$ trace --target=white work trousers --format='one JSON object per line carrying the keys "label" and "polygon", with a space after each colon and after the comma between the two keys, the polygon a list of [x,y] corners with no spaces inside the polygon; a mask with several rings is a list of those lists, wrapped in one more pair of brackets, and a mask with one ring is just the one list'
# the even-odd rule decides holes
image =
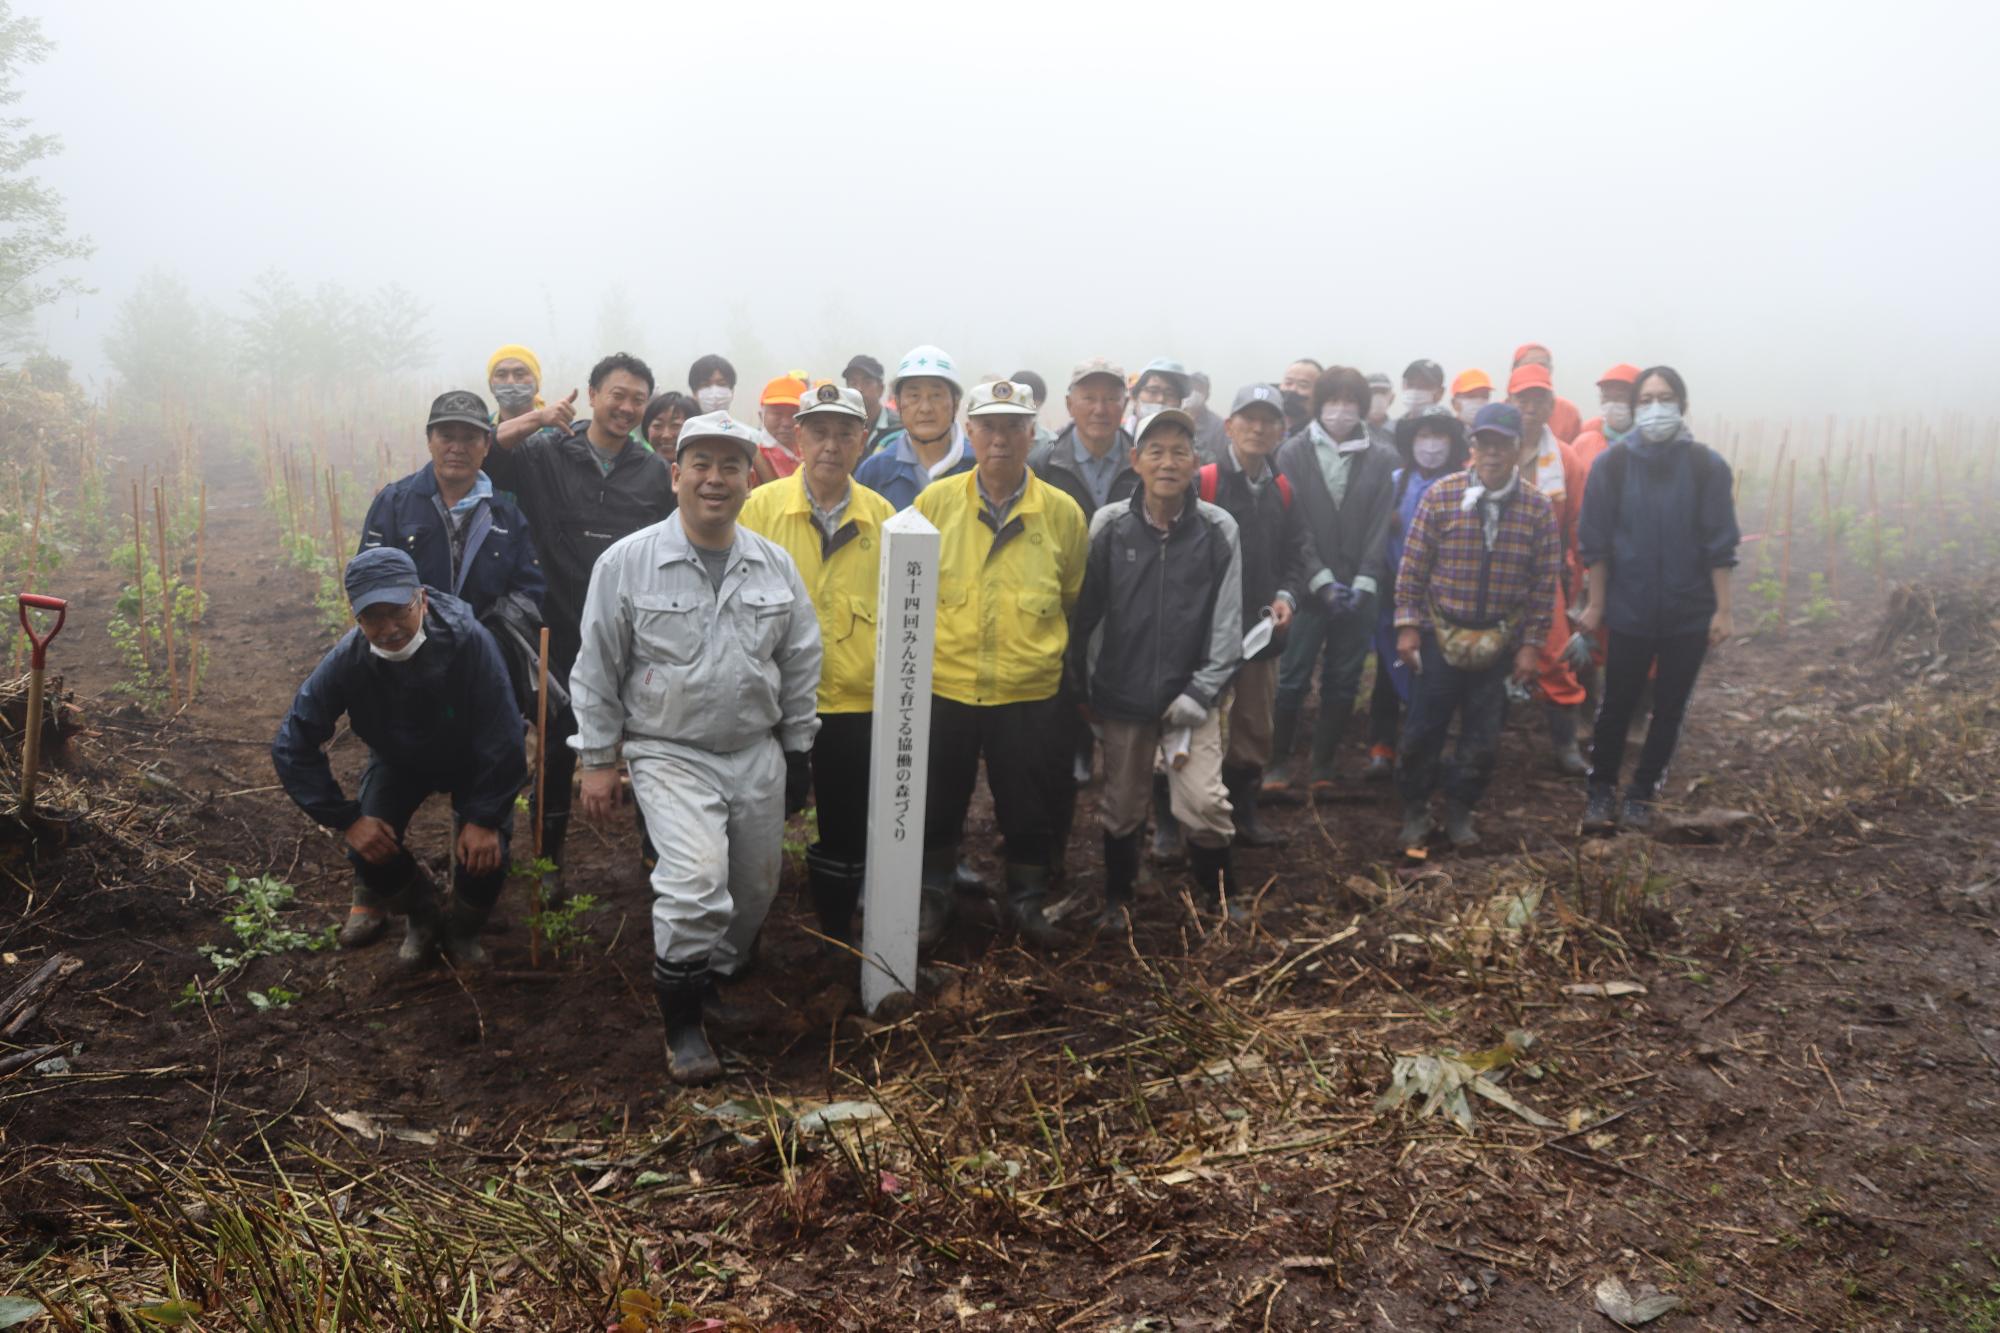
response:
{"label": "white work trousers", "polygon": [[643,755],[626,754],[632,787],[659,859],[651,877],[656,958],[680,966],[703,964],[726,977],[743,968],[777,891],[781,867],[786,767],[780,743],[773,737],[739,751],[722,754],[651,741]]}

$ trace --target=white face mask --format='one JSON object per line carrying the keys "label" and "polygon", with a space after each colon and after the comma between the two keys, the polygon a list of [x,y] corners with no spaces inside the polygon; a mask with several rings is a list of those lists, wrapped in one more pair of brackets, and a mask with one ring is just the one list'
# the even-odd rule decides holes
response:
{"label": "white face mask", "polygon": [[1636,419],[1642,437],[1649,443],[1661,443],[1671,440],[1680,434],[1682,427],[1682,417],[1678,406],[1671,402],[1655,402],[1642,405],[1637,410]]}
{"label": "white face mask", "polygon": [[1164,409],[1166,404],[1159,402],[1147,402],[1141,401],[1134,404],[1133,419],[1138,422],[1142,422]]}
{"label": "white face mask", "polygon": [[1601,404],[1602,418],[1609,432],[1614,433],[1623,433],[1631,428],[1634,416],[1632,405],[1616,401],[1606,401]]}
{"label": "white face mask", "polygon": [[709,385],[696,390],[694,396],[703,413],[711,413],[726,410],[733,400],[733,389],[723,385]]}
{"label": "white face mask", "polygon": [[1436,470],[1444,466],[1449,457],[1450,443],[1447,438],[1438,436],[1419,436],[1414,441],[1412,450],[1414,459],[1418,467],[1428,472]]}
{"label": "white face mask", "polygon": [[402,648],[393,651],[383,649],[372,642],[368,644],[371,653],[384,660],[392,662],[404,662],[413,657],[426,641],[426,634],[420,622],[418,630]]}
{"label": "white face mask", "polygon": [[1430,391],[1419,389],[1409,389],[1404,392],[1403,398],[1406,414],[1416,414],[1437,401],[1437,396]]}
{"label": "white face mask", "polygon": [[1343,439],[1356,425],[1360,419],[1359,412],[1350,402],[1327,403],[1322,409],[1319,418],[1321,427],[1336,441]]}
{"label": "white face mask", "polygon": [[1459,419],[1468,426],[1472,424],[1479,410],[1487,404],[1488,400],[1484,398],[1476,398],[1466,397],[1455,400],[1455,406]]}

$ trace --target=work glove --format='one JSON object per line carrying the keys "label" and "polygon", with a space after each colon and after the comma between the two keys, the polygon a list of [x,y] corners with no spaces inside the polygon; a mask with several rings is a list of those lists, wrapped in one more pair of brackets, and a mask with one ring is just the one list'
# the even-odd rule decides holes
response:
{"label": "work glove", "polygon": [[1202,724],[1208,713],[1208,709],[1188,694],[1182,693],[1177,696],[1168,707],[1162,719],[1162,725],[1169,729],[1191,729]]}
{"label": "work glove", "polygon": [[1351,610],[1354,604],[1354,592],[1349,586],[1335,580],[1318,587],[1314,594],[1320,602],[1325,612],[1330,615],[1339,615]]}
{"label": "work glove", "polygon": [[796,814],[806,808],[811,789],[812,778],[808,752],[786,751],[785,755],[786,771],[784,812],[787,817]]}
{"label": "work glove", "polygon": [[1373,621],[1376,606],[1376,595],[1372,590],[1352,589],[1350,597],[1350,611],[1364,621]]}
{"label": "work glove", "polygon": [[1576,672],[1587,672],[1593,664],[1593,646],[1590,637],[1581,631],[1577,631],[1570,636],[1561,653],[1562,660]]}

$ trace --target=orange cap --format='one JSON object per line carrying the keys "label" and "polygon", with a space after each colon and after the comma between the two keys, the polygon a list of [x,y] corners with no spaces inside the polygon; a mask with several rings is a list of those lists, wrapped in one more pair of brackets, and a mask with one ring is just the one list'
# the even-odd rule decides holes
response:
{"label": "orange cap", "polygon": [[1451,391],[1454,396],[1469,394],[1482,391],[1490,394],[1493,388],[1492,380],[1483,370],[1469,369],[1460,373],[1453,381]]}
{"label": "orange cap", "polygon": [[801,398],[808,390],[805,376],[801,373],[789,373],[772,379],[764,386],[759,399],[760,406],[777,405],[797,406]]}
{"label": "orange cap", "polygon": [[1514,350],[1513,364],[1519,366],[1528,353],[1532,351],[1539,351],[1546,357],[1552,360],[1552,355],[1544,344],[1530,342],[1521,345]]}
{"label": "orange cap", "polygon": [[1529,364],[1515,367],[1510,376],[1507,391],[1510,396],[1524,390],[1537,388],[1547,390],[1553,393],[1553,385],[1548,367],[1537,364]]}
{"label": "orange cap", "polygon": [[1608,369],[1596,382],[1600,385],[1614,383],[1630,385],[1636,387],[1640,372],[1638,368],[1629,364],[1621,363]]}

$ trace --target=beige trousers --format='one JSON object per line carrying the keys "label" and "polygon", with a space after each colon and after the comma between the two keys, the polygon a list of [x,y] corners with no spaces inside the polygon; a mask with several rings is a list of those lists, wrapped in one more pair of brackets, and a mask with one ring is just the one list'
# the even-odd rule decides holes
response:
{"label": "beige trousers", "polygon": [[[1166,770],[1173,814],[1194,844],[1207,847],[1227,846],[1234,832],[1232,808],[1221,779],[1222,751],[1220,710],[1213,711],[1193,730],[1187,763]],[[1099,805],[1105,831],[1116,838],[1131,834],[1143,825],[1150,809],[1152,782],[1161,734],[1160,724],[1108,720],[1101,723],[1104,779]]]}

